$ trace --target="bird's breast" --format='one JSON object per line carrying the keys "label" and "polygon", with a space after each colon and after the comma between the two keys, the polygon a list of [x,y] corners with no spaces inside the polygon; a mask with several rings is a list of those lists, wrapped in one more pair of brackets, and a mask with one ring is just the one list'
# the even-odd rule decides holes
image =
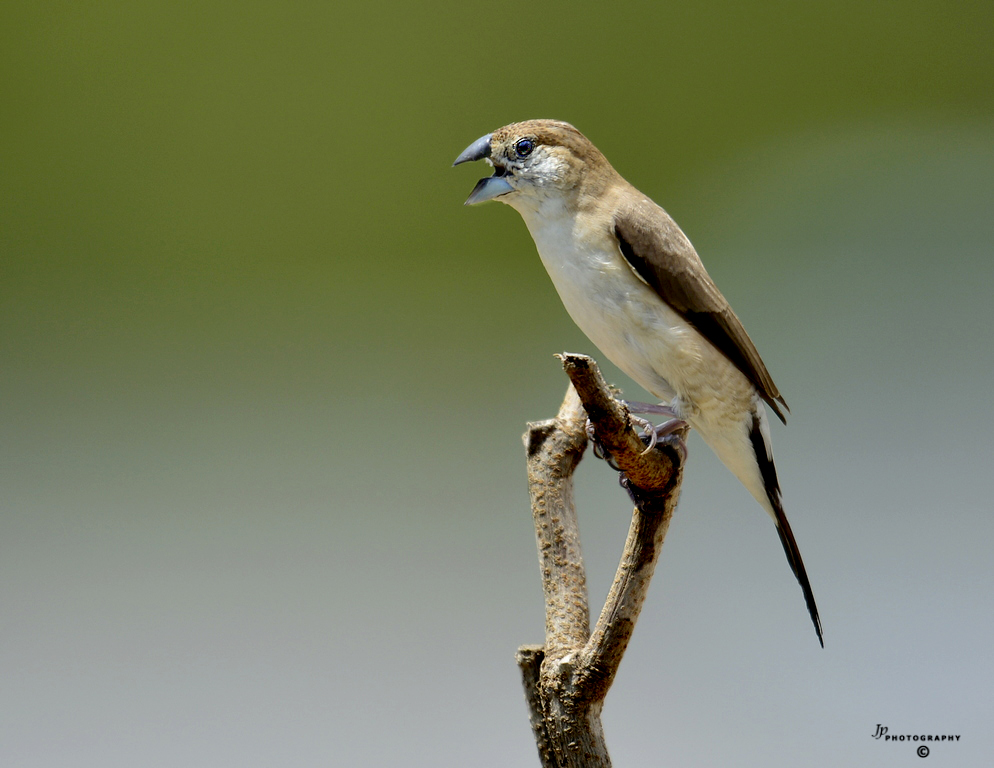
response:
{"label": "bird's breast", "polygon": [[608,223],[578,216],[525,217],[541,258],[568,312],[576,324],[611,361],[654,396],[667,401],[677,397],[686,404],[685,418],[692,419],[698,411],[724,410],[724,400],[741,390],[741,397],[750,398],[752,394],[743,375],[692,326],[635,273],[625,260]]}

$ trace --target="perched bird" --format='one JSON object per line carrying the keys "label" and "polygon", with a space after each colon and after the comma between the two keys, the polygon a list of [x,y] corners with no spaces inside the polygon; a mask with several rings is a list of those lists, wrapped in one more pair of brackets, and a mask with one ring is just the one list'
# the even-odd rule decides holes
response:
{"label": "perched bird", "polygon": [[713,282],[687,237],[662,208],[627,182],[589,140],[569,123],[550,120],[531,120],[505,126],[473,142],[453,163],[487,160],[495,174],[479,181],[465,204],[499,199],[521,214],[568,313],[584,333],[612,362],[666,405],[665,410],[691,426],[772,517],[791,568],[799,582],[820,643],[824,645],[820,619],[804,565],[782,505],[764,401],[783,422],[787,405],[743,326]]}

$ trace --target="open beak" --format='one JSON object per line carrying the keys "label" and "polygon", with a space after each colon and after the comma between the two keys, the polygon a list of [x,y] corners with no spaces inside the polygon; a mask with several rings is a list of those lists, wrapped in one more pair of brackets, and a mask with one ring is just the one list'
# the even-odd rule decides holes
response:
{"label": "open beak", "polygon": [[[480,180],[465,202],[467,206],[491,200],[515,190],[504,177],[504,169],[496,168],[495,175]],[[492,134],[488,134],[471,143],[454,161],[453,166],[466,162],[491,158],[491,140]]]}

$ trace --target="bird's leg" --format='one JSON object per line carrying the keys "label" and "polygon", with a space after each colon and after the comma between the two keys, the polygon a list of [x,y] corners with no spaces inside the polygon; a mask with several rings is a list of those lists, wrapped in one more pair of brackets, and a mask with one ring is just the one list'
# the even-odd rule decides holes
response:
{"label": "bird's leg", "polygon": [[667,416],[672,419],[679,417],[672,407],[659,404],[654,404],[641,402],[622,400],[617,400],[626,407],[630,413],[641,413]]}

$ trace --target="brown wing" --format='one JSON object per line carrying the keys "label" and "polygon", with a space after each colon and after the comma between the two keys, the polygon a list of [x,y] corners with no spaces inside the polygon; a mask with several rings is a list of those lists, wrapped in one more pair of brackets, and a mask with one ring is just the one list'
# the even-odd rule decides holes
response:
{"label": "brown wing", "polygon": [[690,242],[669,215],[661,208],[644,197],[641,202],[620,210],[614,219],[614,229],[622,254],[638,275],[649,285],[655,289],[663,300],[696,328],[750,380],[781,421],[786,422],[781,406],[789,412],[787,404],[774,383],[757,350],[741,323],[709,276]]}

